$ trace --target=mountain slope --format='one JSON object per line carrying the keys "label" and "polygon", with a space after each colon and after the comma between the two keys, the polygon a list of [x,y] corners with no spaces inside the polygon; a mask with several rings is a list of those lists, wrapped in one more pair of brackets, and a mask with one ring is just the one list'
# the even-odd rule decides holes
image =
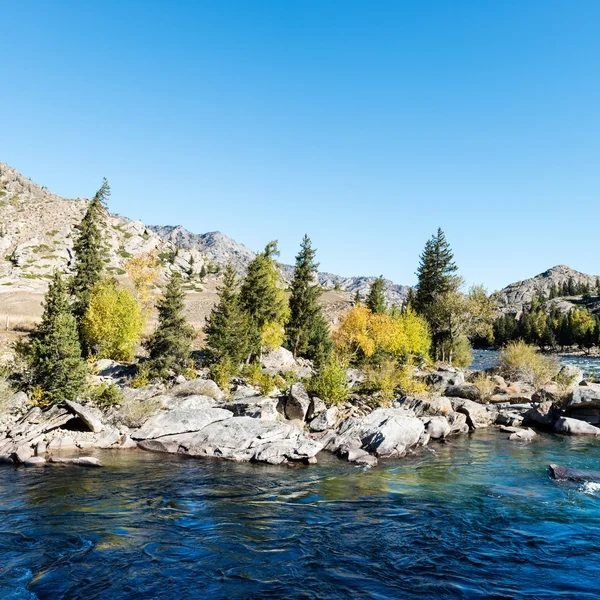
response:
{"label": "mountain slope", "polygon": [[519,314],[528,303],[537,295],[543,293],[548,297],[553,286],[568,283],[570,279],[576,284],[587,284],[594,290],[598,280],[597,276],[588,275],[572,269],[565,265],[558,265],[532,278],[511,284],[502,290],[496,293],[499,309],[502,314],[512,313]]}
{"label": "mountain slope", "polygon": [[[249,263],[256,255],[246,247],[233,240],[220,232],[213,232],[202,234],[193,234],[181,226],[150,226],[150,229],[163,239],[187,250],[197,250],[208,262],[223,268],[230,261],[241,276],[243,275]],[[319,272],[316,277],[322,287],[328,290],[336,290],[348,292],[354,294],[358,291],[365,298],[375,277],[346,277],[324,272]],[[409,286],[398,285],[386,279],[385,295],[389,305],[401,305],[409,290]],[[294,270],[293,266],[281,264],[282,277],[287,283],[292,280]]]}

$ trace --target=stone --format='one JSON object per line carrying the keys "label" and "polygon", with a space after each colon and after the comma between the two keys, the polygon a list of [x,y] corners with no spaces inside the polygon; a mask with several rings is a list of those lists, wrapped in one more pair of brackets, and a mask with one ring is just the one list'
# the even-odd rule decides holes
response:
{"label": "stone", "polygon": [[579,368],[575,366],[571,365],[563,365],[560,370],[557,376],[557,380],[562,381],[572,386],[578,386],[584,379],[583,371]]}
{"label": "stone", "polygon": [[53,456],[48,459],[48,462],[56,464],[63,464],[80,466],[87,467],[97,468],[103,466],[99,459],[92,457],[81,457],[71,458],[55,457]]}
{"label": "stone", "polygon": [[579,409],[584,407],[589,408],[600,408],[600,384],[589,384],[586,386],[577,386],[573,391],[568,401],[568,408],[571,409],[575,408]]}
{"label": "stone", "polygon": [[321,399],[317,397],[312,397],[306,416],[307,421],[312,419],[321,413],[327,410],[327,406]]}
{"label": "stone", "polygon": [[370,454],[366,451],[361,449],[349,448],[340,453],[340,457],[345,459],[349,462],[369,467],[373,467],[377,465],[378,461],[376,457]]}
{"label": "stone", "polygon": [[600,482],[600,471],[583,470],[573,469],[554,464],[550,464],[549,469],[551,477],[557,480],[566,480],[578,482]]}
{"label": "stone", "polygon": [[244,386],[238,386],[232,396],[232,400],[239,400],[252,397],[256,397],[262,395],[256,389],[250,386]]}
{"label": "stone", "polygon": [[18,446],[16,450],[13,455],[15,462],[19,463],[23,463],[27,460],[34,456],[34,451],[30,444],[23,444]]}
{"label": "stone", "polygon": [[517,427],[522,424],[523,420],[522,415],[513,412],[505,411],[500,411],[497,416],[495,422],[497,425],[510,426]]}
{"label": "stone", "polygon": [[279,402],[278,398],[258,397],[255,396],[230,402],[226,402],[219,405],[219,407],[227,410],[235,416],[246,416],[259,419],[275,421],[279,418],[278,406]]}
{"label": "stone", "polygon": [[594,426],[584,421],[566,417],[559,417],[554,426],[554,431],[568,435],[600,435],[600,428]]}
{"label": "stone", "polygon": [[494,423],[497,415],[497,412],[493,410],[488,410],[482,405],[467,399],[458,399],[452,398],[452,404],[455,411],[465,414],[467,418],[467,423],[471,429],[487,428]]}
{"label": "stone", "polygon": [[261,362],[266,371],[272,374],[280,372],[286,372],[294,370],[297,365],[292,352],[282,347],[280,347],[262,355]]}
{"label": "stone", "polygon": [[526,411],[523,417],[523,424],[527,425],[531,425],[547,429],[552,429],[558,417],[557,411],[551,402],[544,402]]}
{"label": "stone", "polygon": [[33,456],[33,457],[26,459],[23,463],[25,467],[31,467],[40,466],[46,463],[46,459],[42,457],[38,456]]}
{"label": "stone", "polygon": [[213,422],[230,418],[234,415],[230,410],[226,410],[221,408],[207,408],[198,410],[182,409],[178,409],[167,411],[161,411],[146,421],[139,430],[132,432],[131,437],[136,440],[154,439],[160,437],[191,432],[197,432]]}
{"label": "stone", "polygon": [[291,386],[285,406],[285,415],[289,420],[299,419],[304,420],[310,407],[311,401],[303,384],[299,383],[296,383]]}
{"label": "stone", "polygon": [[0,464],[14,464],[14,460],[12,456],[7,454],[0,454]]}
{"label": "stone", "polygon": [[138,447],[136,441],[132,440],[130,436],[126,434],[123,440],[118,447],[120,449],[135,449]]}
{"label": "stone", "polygon": [[77,447],[75,441],[69,436],[62,437],[58,436],[53,438],[49,443],[47,447],[48,452],[54,451],[58,451],[68,449],[74,449]]}
{"label": "stone", "polygon": [[338,410],[337,406],[333,406],[328,409],[320,413],[310,421],[309,427],[310,431],[319,432],[334,428],[338,420]]}
{"label": "stone", "polygon": [[160,438],[143,440],[138,443],[140,447],[147,450],[183,454],[194,457],[217,457],[235,461],[254,461],[278,464],[288,461],[306,461],[316,455],[323,447],[318,441],[307,439],[301,431],[285,423],[261,420],[248,417],[233,417],[220,421],[214,422],[198,432],[166,436]]}
{"label": "stone", "polygon": [[425,416],[448,415],[452,410],[452,405],[450,399],[446,397],[442,397],[420,398],[408,396],[403,398],[396,403],[398,407],[406,410],[418,417]]}
{"label": "stone", "polygon": [[548,402],[555,403],[560,401],[562,395],[558,385],[554,383],[550,383],[543,386],[534,393],[531,397],[531,401],[538,403]]}
{"label": "stone", "polygon": [[104,430],[104,426],[99,417],[90,410],[84,407],[80,403],[67,400],[64,403],[67,408],[82,420],[91,431],[98,434]]}
{"label": "stone", "polygon": [[451,385],[447,387],[445,392],[445,396],[452,398],[460,398],[469,400],[473,401],[477,401],[481,400],[481,393],[479,389],[473,384],[469,383],[464,383],[459,385]]}
{"label": "stone", "polygon": [[453,411],[451,411],[446,417],[447,420],[450,427],[450,431],[449,435],[464,434],[469,432],[469,426],[467,423],[467,415]]}
{"label": "stone", "polygon": [[433,388],[442,391],[446,390],[448,387],[457,386],[462,386],[465,382],[464,372],[460,370],[450,367],[445,368],[441,368],[427,375],[425,378],[426,383]]}
{"label": "stone", "polygon": [[170,390],[170,394],[176,397],[181,396],[201,395],[208,396],[216,400],[221,400],[225,398],[224,392],[219,388],[215,382],[209,379],[203,379],[199,378],[176,385]]}
{"label": "stone", "polygon": [[121,443],[122,435],[116,427],[114,428],[106,428],[103,435],[96,440],[92,445],[93,447],[103,449],[108,449],[116,446]]}
{"label": "stone", "polygon": [[426,433],[428,433],[431,439],[445,439],[451,432],[451,428],[446,418],[442,416],[434,416],[432,417],[420,417],[424,424]]}
{"label": "stone", "polygon": [[29,405],[29,399],[26,393],[21,391],[14,394],[9,397],[4,403],[4,410],[11,414],[15,414],[22,413],[26,411]]}
{"label": "stone", "polygon": [[143,401],[164,394],[165,390],[164,384],[154,384],[141,388],[136,388],[124,387],[122,390],[124,402],[133,401]]}
{"label": "stone", "polygon": [[346,371],[346,377],[348,385],[351,388],[355,387],[361,384],[364,380],[366,376],[365,372],[359,369],[355,368],[347,368]]}
{"label": "stone", "polygon": [[211,397],[203,395],[193,395],[191,396],[183,397],[161,396],[157,397],[153,400],[160,399],[161,407],[168,410],[183,409],[195,410],[199,409],[215,407],[217,402]]}
{"label": "stone", "polygon": [[40,441],[36,444],[35,449],[35,454],[36,456],[40,456],[46,453],[47,449],[47,445],[45,441]]}
{"label": "stone", "polygon": [[535,438],[537,434],[532,429],[528,428],[529,429],[519,429],[515,431],[510,434],[508,439],[511,441],[527,441],[527,442],[531,441]]}

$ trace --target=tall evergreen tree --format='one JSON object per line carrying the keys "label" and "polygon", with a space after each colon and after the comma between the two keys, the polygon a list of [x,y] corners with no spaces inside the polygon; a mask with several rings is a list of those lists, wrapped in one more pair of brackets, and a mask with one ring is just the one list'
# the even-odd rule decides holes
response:
{"label": "tall evergreen tree", "polygon": [[362,297],[359,290],[357,290],[354,297],[353,301],[353,305],[355,306],[361,304],[362,302]]}
{"label": "tall evergreen tree", "polygon": [[429,305],[435,302],[436,296],[454,289],[458,278],[454,275],[457,270],[452,251],[443,231],[439,227],[437,231],[427,243],[420,259],[420,264],[417,272],[418,280],[417,291],[415,297],[415,307],[418,312],[425,313]]}
{"label": "tall evergreen tree", "polygon": [[219,302],[213,308],[207,318],[204,330],[206,335],[206,346],[212,361],[217,362],[229,361],[232,365],[237,367],[246,357],[248,352],[248,318],[240,305],[237,275],[233,266],[230,262],[225,269],[222,285],[218,288]]}
{"label": "tall evergreen tree", "polygon": [[150,371],[156,377],[165,378],[174,373],[180,373],[190,366],[191,345],[195,337],[195,331],[188,323],[183,313],[185,295],[182,289],[182,278],[178,272],[172,271],[170,275],[163,296],[157,301],[158,317],[158,327],[146,344],[148,350]]}
{"label": "tall evergreen tree", "polygon": [[76,321],[72,313],[65,284],[60,273],[56,271],[45,297],[44,310],[41,322],[36,329],[31,343],[25,352],[30,368],[30,382],[32,386],[41,388],[45,399],[51,403],[67,400],[74,400],[86,389],[88,370],[86,361],[82,357]]}
{"label": "tall evergreen tree", "polygon": [[375,314],[385,314],[387,309],[384,293],[385,282],[382,275],[373,281],[366,299],[366,306]]}
{"label": "tall evergreen tree", "polygon": [[599,295],[600,295],[600,278],[599,276],[596,280],[596,294]]}
{"label": "tall evergreen tree", "polygon": [[318,300],[321,293],[321,287],[313,281],[319,265],[315,261],[316,252],[312,247],[310,239],[306,234],[302,240],[300,252],[296,257],[294,278],[291,285],[291,294],[289,302],[290,317],[286,327],[286,344],[293,353],[294,357],[316,355],[321,359],[323,352],[327,352],[331,347],[327,323],[322,313]]}
{"label": "tall evergreen tree", "polygon": [[263,342],[263,336],[268,326],[283,327],[287,319],[288,311],[287,299],[282,289],[278,287],[279,275],[274,258],[279,254],[276,240],[268,243],[263,252],[257,255],[249,265],[246,276],[240,290],[240,304],[247,314],[250,322],[249,337],[249,352],[256,356],[260,355]]}
{"label": "tall evergreen tree", "polygon": [[[107,209],[107,201],[110,194],[110,188],[105,177],[102,185],[93,198],[78,228],[78,233],[73,248],[75,256],[75,271],[70,284],[71,292],[75,299],[73,307],[74,314],[79,325],[87,309],[93,287],[101,280],[106,252],[103,231]],[[82,349],[86,352],[86,348]]]}

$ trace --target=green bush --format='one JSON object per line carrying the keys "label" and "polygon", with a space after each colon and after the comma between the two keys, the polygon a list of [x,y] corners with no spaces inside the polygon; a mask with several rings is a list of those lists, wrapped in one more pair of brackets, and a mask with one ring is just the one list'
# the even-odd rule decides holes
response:
{"label": "green bush", "polygon": [[324,401],[329,404],[340,404],[349,398],[349,390],[347,382],[346,373],[344,369],[335,355],[331,355],[316,375],[312,377],[309,383],[309,389]]}
{"label": "green bush", "polygon": [[121,390],[116,384],[103,383],[93,389],[91,394],[93,402],[99,407],[104,408],[122,403],[123,395]]}
{"label": "green bush", "polygon": [[514,381],[521,381],[539,387],[547,383],[558,373],[559,367],[559,361],[554,357],[547,357],[539,353],[535,347],[520,340],[509,343],[502,351],[500,358],[500,368],[503,375],[508,379]]}

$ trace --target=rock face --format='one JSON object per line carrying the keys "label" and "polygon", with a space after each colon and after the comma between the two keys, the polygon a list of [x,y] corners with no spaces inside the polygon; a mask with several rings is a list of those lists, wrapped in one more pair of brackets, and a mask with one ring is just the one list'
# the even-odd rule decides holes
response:
{"label": "rock face", "polygon": [[230,402],[221,403],[220,407],[227,410],[235,416],[246,416],[263,420],[276,421],[280,416],[278,409],[279,400],[277,398],[257,397],[247,397],[247,398]]}
{"label": "rock face", "polygon": [[583,420],[595,425],[600,425],[600,385],[596,384],[589,384],[575,387],[568,402],[567,409],[567,415],[579,419]]}
{"label": "rock face", "polygon": [[83,407],[82,405],[72,401],[65,401],[65,404],[68,409],[76,415],[89,427],[91,432],[98,433],[104,430],[104,426],[99,417],[91,410]]}
{"label": "rock face", "polygon": [[311,431],[320,432],[335,427],[338,419],[338,409],[335,405],[320,413],[311,421],[309,426]]}
{"label": "rock face", "polygon": [[561,285],[572,278],[575,284],[588,284],[593,289],[596,285],[597,277],[585,274],[574,270],[564,265],[559,265],[548,270],[530,279],[512,284],[500,291],[496,293],[499,309],[502,314],[512,313],[519,314],[525,306],[529,304],[533,298],[542,292],[547,296],[554,285]]}
{"label": "rock face", "polygon": [[497,412],[492,410],[487,410],[485,406],[482,405],[467,399],[458,399],[452,398],[452,404],[455,411],[466,415],[468,426],[473,429],[484,428],[488,427],[494,423],[497,416]]}
{"label": "rock face", "polygon": [[292,384],[285,406],[285,415],[290,420],[299,420],[304,421],[311,405],[311,401],[305,388],[301,383]]}
{"label": "rock face", "polygon": [[280,464],[286,461],[303,461],[313,458],[322,448],[320,443],[308,439],[297,429],[284,423],[267,421],[245,417],[236,417],[212,423],[198,432],[161,437],[157,439],[141,441],[139,445],[146,450],[183,454],[195,457],[217,457],[237,461],[255,461]]}
{"label": "rock face", "polygon": [[178,409],[167,411],[162,411],[150,419],[137,431],[132,434],[132,438],[136,440],[144,440],[157,438],[176,434],[180,434],[199,431],[214,422],[230,418],[234,415],[231,411],[220,408],[206,408],[204,409]]}

